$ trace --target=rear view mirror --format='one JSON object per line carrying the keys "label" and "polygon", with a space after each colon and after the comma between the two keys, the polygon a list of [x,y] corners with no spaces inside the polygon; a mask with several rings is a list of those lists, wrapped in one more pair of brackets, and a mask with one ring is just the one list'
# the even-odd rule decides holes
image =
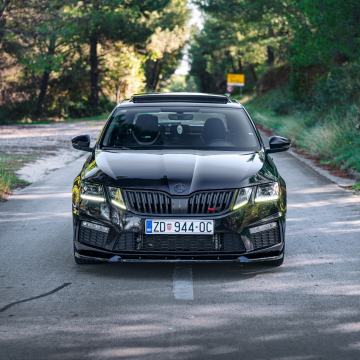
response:
{"label": "rear view mirror", "polygon": [[91,152],[94,149],[90,147],[90,136],[88,135],[79,135],[81,136],[77,136],[72,139],[72,145],[74,149]]}
{"label": "rear view mirror", "polygon": [[271,153],[287,151],[290,147],[291,143],[290,140],[284,137],[278,136],[271,136],[269,140],[269,148],[266,149],[267,153]]}
{"label": "rear view mirror", "polygon": [[169,114],[168,117],[170,120],[192,120],[193,118],[193,114],[186,114],[180,113],[182,114],[177,113],[179,114]]}

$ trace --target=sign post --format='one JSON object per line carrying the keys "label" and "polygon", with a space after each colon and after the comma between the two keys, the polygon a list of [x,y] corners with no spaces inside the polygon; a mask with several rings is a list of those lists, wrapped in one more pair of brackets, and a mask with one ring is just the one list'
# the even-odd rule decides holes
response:
{"label": "sign post", "polygon": [[244,74],[236,73],[228,73],[227,76],[227,91],[231,94],[232,90],[233,92],[234,87],[240,87],[242,94],[242,89],[245,85],[245,76]]}

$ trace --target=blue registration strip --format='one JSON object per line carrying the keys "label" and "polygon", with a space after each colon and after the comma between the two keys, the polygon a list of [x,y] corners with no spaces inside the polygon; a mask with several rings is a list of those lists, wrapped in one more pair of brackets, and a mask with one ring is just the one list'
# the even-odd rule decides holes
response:
{"label": "blue registration strip", "polygon": [[146,229],[145,233],[149,234],[150,233],[151,235],[152,231],[152,220],[146,220]]}

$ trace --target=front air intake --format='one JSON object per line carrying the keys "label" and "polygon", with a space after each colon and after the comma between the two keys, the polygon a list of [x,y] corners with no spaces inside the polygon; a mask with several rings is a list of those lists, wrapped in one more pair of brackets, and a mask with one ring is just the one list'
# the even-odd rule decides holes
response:
{"label": "front air intake", "polygon": [[[233,202],[235,190],[227,190],[211,191],[197,192],[185,197],[176,196],[172,197],[168,194],[160,191],[138,190],[123,190],[124,199],[129,210],[140,214],[149,215],[163,215],[169,214],[186,216],[187,215],[211,215],[223,213],[229,211]],[[185,208],[180,210],[177,201],[180,199],[185,202]]]}
{"label": "front air intake", "polygon": [[171,201],[170,196],[164,193],[160,192],[129,190],[123,191],[126,203],[128,208],[138,213],[151,215],[156,214],[172,214]]}
{"label": "front air intake", "polygon": [[203,192],[196,193],[190,196],[188,203],[188,213],[193,214],[213,214],[225,212],[229,209],[233,199],[234,191],[230,190],[230,191]]}

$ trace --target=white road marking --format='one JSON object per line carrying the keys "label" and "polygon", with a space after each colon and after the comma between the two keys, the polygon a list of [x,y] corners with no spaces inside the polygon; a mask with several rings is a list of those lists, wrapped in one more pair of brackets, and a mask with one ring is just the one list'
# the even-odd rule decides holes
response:
{"label": "white road marking", "polygon": [[194,298],[193,290],[192,267],[190,266],[175,266],[173,274],[173,292],[175,299],[180,300],[193,300]]}

